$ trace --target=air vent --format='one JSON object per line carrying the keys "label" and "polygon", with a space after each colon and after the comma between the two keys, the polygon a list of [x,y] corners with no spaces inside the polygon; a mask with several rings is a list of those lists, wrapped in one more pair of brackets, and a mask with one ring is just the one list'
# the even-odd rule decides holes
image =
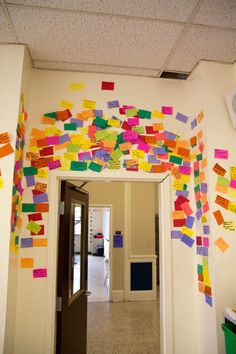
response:
{"label": "air vent", "polygon": [[173,72],[163,71],[160,77],[161,78],[173,79],[182,80],[186,80],[188,78],[189,74],[185,73]]}

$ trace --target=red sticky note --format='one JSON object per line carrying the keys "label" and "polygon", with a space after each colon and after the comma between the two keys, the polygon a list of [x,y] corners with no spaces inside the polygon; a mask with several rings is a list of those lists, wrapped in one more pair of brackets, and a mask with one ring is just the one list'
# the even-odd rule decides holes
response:
{"label": "red sticky note", "polygon": [[114,84],[115,86],[114,82],[110,82],[102,81],[101,85],[101,89],[104,90],[114,90]]}
{"label": "red sticky note", "polygon": [[183,202],[185,203],[181,204],[181,208],[184,212],[186,216],[191,216],[189,215],[193,214],[193,211],[189,205],[189,203],[187,202]]}
{"label": "red sticky note", "polygon": [[41,227],[40,231],[37,233],[37,234],[32,231],[31,232],[31,236],[35,236],[36,234],[36,236],[43,235],[45,234],[44,227],[44,225],[40,225]]}
{"label": "red sticky note", "polygon": [[45,147],[41,150],[39,152],[41,157],[52,155],[54,154],[54,151],[53,146],[48,146],[50,147]]}
{"label": "red sticky note", "polygon": [[176,219],[174,220],[173,221],[173,226],[176,227],[180,227],[185,225],[186,219]]}
{"label": "red sticky note", "polygon": [[31,221],[38,221],[42,220],[42,214],[40,213],[35,213],[33,214],[29,214],[28,216],[28,220]]}
{"label": "red sticky note", "polygon": [[197,246],[202,246],[202,237],[201,236],[197,236],[196,238],[196,242]]}

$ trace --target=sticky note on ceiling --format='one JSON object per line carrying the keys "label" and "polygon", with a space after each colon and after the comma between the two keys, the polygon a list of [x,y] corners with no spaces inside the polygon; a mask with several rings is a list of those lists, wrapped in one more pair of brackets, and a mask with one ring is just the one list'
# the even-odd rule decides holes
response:
{"label": "sticky note on ceiling", "polygon": [[62,100],[60,103],[60,107],[71,110],[73,109],[74,104],[66,100]]}
{"label": "sticky note on ceiling", "polygon": [[73,91],[79,91],[84,89],[85,87],[85,86],[84,82],[79,82],[75,83],[71,83],[69,86],[70,90]]}
{"label": "sticky note on ceiling", "polygon": [[175,117],[175,119],[181,121],[179,122],[187,123],[188,119],[189,118],[181,113],[177,113]]}
{"label": "sticky note on ceiling", "polygon": [[172,115],[173,113],[173,107],[169,106],[162,106],[162,113],[165,115]]}
{"label": "sticky note on ceiling", "polygon": [[164,118],[164,114],[161,112],[157,110],[154,110],[152,113],[152,117],[155,118],[165,119]]}
{"label": "sticky note on ceiling", "polygon": [[114,90],[115,83],[114,82],[110,82],[102,81],[101,84],[101,89],[104,90]]}

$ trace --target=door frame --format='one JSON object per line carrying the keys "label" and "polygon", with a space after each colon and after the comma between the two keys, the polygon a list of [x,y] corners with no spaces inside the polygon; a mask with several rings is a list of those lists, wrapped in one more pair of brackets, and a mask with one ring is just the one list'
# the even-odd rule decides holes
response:
{"label": "door frame", "polygon": [[[50,205],[48,219],[51,221],[48,224],[48,279],[45,297],[46,305],[46,311],[45,318],[47,318],[44,335],[45,341],[44,350],[44,354],[55,354],[56,316],[56,292],[57,270],[58,237],[59,225],[59,215],[60,183],[61,180],[75,180],[105,182],[103,181],[118,182],[154,182],[159,184],[159,213],[161,221],[160,226],[160,321],[160,332],[161,354],[173,354],[173,337],[172,288],[172,264],[171,225],[171,196],[170,177],[169,173],[165,173],[158,175],[140,173],[135,176],[133,172],[124,174],[117,173],[117,175],[110,173],[100,173],[98,176],[91,172],[86,173],[78,171],[76,174],[72,171],[52,170],[49,179],[49,197]],[[126,244],[124,241],[125,269],[127,269],[128,257]],[[125,290],[126,292],[127,276],[125,273]]]}
{"label": "door frame", "polygon": [[[109,278],[109,288],[108,297],[108,301],[111,301],[112,297],[112,259],[112,255],[111,248],[112,250],[111,243],[112,238],[113,220],[113,215],[112,204],[106,203],[108,204],[98,204],[100,203],[90,204],[89,202],[89,207],[100,208],[98,207],[105,208],[110,208],[110,216],[109,235],[109,272],[108,270]],[[90,291],[90,289],[87,290]],[[89,301],[88,302],[89,304]]]}

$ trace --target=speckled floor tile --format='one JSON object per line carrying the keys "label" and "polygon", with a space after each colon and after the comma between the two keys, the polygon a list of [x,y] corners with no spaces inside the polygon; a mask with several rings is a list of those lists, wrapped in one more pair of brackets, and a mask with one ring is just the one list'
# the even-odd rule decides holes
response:
{"label": "speckled floor tile", "polygon": [[90,303],[88,305],[88,329],[87,354],[160,354],[160,345],[159,334],[160,330],[159,313],[159,301],[139,301],[137,302],[126,302],[114,303],[110,302]]}

